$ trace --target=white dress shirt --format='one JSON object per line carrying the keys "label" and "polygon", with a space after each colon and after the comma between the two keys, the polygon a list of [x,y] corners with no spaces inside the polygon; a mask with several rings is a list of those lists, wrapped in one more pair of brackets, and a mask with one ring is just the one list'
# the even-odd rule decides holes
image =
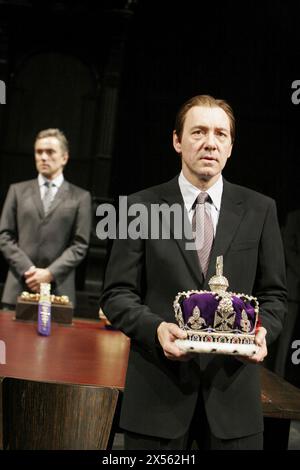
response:
{"label": "white dress shirt", "polygon": [[53,187],[52,196],[52,200],[54,200],[58,190],[62,184],[64,180],[64,177],[62,173],[52,180],[49,180],[42,175],[38,173],[38,182],[40,190],[41,199],[43,200],[47,187],[45,183],[52,183]]}
{"label": "white dress shirt", "polygon": [[[214,237],[215,235],[219,217],[223,188],[223,179],[221,174],[220,176],[214,185],[212,186],[205,192],[210,196],[212,203],[205,203],[205,207],[206,211],[210,211],[210,214],[212,219],[214,231]],[[201,190],[190,183],[185,177],[182,171],[181,172],[178,179],[179,185],[184,202],[188,215],[190,223],[192,223],[193,214],[194,212],[194,204],[198,196],[201,192]]]}

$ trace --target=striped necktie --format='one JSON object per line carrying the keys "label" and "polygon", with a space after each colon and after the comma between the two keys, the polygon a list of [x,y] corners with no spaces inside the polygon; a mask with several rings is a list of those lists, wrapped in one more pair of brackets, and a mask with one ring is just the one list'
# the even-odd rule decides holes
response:
{"label": "striped necktie", "polygon": [[209,196],[206,192],[201,192],[197,198],[197,203],[194,212],[192,220],[192,230],[194,235],[197,252],[200,264],[200,265],[205,278],[206,276],[209,263],[210,254],[214,238],[214,231],[212,219],[210,213],[205,209],[205,204],[210,202],[211,200]]}
{"label": "striped necktie", "polygon": [[44,210],[45,216],[49,212],[52,202],[54,198],[54,189],[55,185],[53,183],[49,182],[45,182],[46,190],[44,194],[43,201],[42,199]]}

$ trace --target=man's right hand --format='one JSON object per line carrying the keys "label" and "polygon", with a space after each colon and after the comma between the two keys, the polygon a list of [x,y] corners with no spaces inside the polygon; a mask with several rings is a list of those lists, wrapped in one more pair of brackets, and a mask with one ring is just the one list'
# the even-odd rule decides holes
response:
{"label": "man's right hand", "polygon": [[175,339],[187,339],[187,333],[178,327],[178,325],[172,323],[162,322],[157,329],[157,336],[166,357],[171,360],[186,361],[193,357],[193,353],[187,353],[181,350],[175,343]]}

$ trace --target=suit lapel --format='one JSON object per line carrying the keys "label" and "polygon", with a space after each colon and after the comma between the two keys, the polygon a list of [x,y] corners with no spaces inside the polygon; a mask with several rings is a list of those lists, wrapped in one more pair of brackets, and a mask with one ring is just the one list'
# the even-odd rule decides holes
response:
{"label": "suit lapel", "polygon": [[[191,230],[191,226],[188,220],[188,216],[183,199],[181,193],[178,181],[178,176],[172,180],[164,185],[164,190],[162,196],[162,200],[167,202],[170,205],[175,204],[180,204],[183,216],[186,218],[187,222],[185,225],[186,229],[186,234],[183,229],[183,235],[181,239],[175,239],[175,243],[176,242],[185,260],[188,265],[192,275],[194,277],[197,284],[203,283],[203,275],[199,265],[198,255],[196,249],[188,250],[186,245],[191,245],[193,242],[192,234]],[[174,237],[173,226],[170,227],[170,231]]]}
{"label": "suit lapel", "polygon": [[233,185],[224,180],[224,185],[219,219],[216,232],[215,240],[212,248],[206,280],[206,285],[211,276],[215,274],[216,258],[221,255],[224,257],[229,247],[231,242],[235,235],[242,220],[245,210],[242,199],[240,198],[238,193]]}
{"label": "suit lapel", "polygon": [[44,218],[44,211],[41,198],[40,190],[38,182],[38,180],[37,179],[32,182],[32,196],[33,202],[36,207],[38,213],[41,218]]}

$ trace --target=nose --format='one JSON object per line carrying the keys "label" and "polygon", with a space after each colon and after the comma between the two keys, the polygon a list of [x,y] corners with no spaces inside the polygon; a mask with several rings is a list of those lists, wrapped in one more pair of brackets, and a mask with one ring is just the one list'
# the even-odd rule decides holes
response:
{"label": "nose", "polygon": [[43,151],[42,153],[41,151],[40,158],[44,161],[48,159],[48,155],[46,151]]}
{"label": "nose", "polygon": [[213,132],[209,132],[206,134],[205,147],[207,149],[215,149],[216,147],[216,143],[215,136]]}

